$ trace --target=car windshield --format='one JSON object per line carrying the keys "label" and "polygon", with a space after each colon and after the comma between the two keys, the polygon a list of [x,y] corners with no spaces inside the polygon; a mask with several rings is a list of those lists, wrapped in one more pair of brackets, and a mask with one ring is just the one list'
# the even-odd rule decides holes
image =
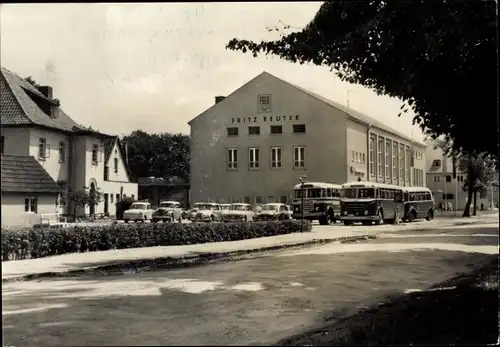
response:
{"label": "car windshield", "polygon": [[197,208],[201,210],[214,210],[214,205],[210,205],[209,204],[205,205],[199,205],[194,207]]}
{"label": "car windshield", "polygon": [[276,205],[264,205],[262,209],[264,211],[276,211],[278,210],[278,206]]}
{"label": "car windshield", "polygon": [[234,205],[230,206],[229,210],[236,211],[246,211],[248,210],[247,206],[243,205]]}
{"label": "car windshield", "polygon": [[177,204],[176,203],[168,202],[162,202],[161,204],[160,202],[160,207],[172,208],[177,206]]}
{"label": "car windshield", "polygon": [[229,210],[230,206],[227,206],[225,205],[220,207],[224,210]]}
{"label": "car windshield", "polygon": [[345,198],[356,198],[356,189],[354,188],[344,188],[342,191],[342,196]]}
{"label": "car windshield", "polygon": [[145,204],[137,204],[135,203],[131,205],[130,209],[136,209],[145,210],[147,209],[147,205]]}

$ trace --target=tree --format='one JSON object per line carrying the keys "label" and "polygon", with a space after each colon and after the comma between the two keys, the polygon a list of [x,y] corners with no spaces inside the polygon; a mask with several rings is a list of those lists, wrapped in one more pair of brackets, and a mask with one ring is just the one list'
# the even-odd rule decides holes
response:
{"label": "tree", "polygon": [[61,187],[62,192],[61,197],[62,202],[67,206],[71,206],[73,209],[73,217],[75,221],[76,218],[77,207],[85,207],[99,204],[102,200],[102,193],[97,189],[93,190],[84,188],[79,190],[73,190],[70,185],[65,182],[58,182]]}
{"label": "tree", "polygon": [[140,130],[136,130],[129,135],[124,137],[123,141],[128,147],[128,160],[129,166],[132,176],[136,179],[139,177],[160,177],[170,179],[175,176],[189,180],[190,154],[190,139],[188,135],[180,134],[161,133],[157,134],[149,134]]}
{"label": "tree", "polygon": [[[492,1],[448,0],[374,1],[333,1],[324,3],[312,21],[302,31],[281,34],[281,39],[257,43],[243,39],[233,39],[226,45],[227,49],[258,54],[272,54],[294,63],[309,63],[330,67],[342,80],[374,89],[377,93],[399,98],[407,104],[402,107],[403,114],[411,109],[415,114],[412,122],[419,124],[423,131],[434,138],[444,136],[461,153],[498,155],[498,145],[497,118],[497,73],[497,28],[496,3]],[[281,31],[290,29],[286,25]]]}
{"label": "tree", "polygon": [[496,160],[487,155],[480,155],[470,160],[468,173],[463,186],[463,190],[468,192],[468,200],[466,206],[466,211],[470,213],[469,211],[471,203],[471,198],[473,195],[473,215],[476,215],[477,207],[477,193],[486,190],[491,189],[492,186],[498,186],[498,172],[496,168],[497,166]]}

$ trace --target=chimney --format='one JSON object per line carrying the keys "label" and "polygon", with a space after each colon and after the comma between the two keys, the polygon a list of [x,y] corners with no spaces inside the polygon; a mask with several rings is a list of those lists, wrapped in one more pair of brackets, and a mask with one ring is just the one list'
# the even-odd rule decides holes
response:
{"label": "chimney", "polygon": [[215,104],[219,103],[220,102],[225,99],[225,96],[216,96],[215,99]]}
{"label": "chimney", "polygon": [[51,100],[53,99],[53,88],[50,86],[42,86],[38,87],[38,89],[44,96]]}

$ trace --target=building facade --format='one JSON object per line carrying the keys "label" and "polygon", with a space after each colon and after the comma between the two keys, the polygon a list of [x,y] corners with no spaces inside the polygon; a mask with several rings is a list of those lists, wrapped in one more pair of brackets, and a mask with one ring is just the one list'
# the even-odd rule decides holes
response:
{"label": "building facade", "polygon": [[191,130],[191,201],[244,202],[255,204],[271,202],[291,203],[294,185],[299,182],[299,176],[307,176],[308,180],[341,184],[358,179],[411,186],[424,185],[425,159],[425,145],[412,140],[379,122],[367,116],[310,92],[264,72],[226,97],[217,97],[214,105],[189,122]]}
{"label": "building facade", "polygon": [[[137,196],[137,184],[131,182],[130,175],[125,157],[125,152],[119,138],[88,129],[78,124],[65,113],[53,97],[52,87],[40,87],[36,88],[25,80],[9,70],[2,68],[0,76],[1,97],[0,102],[1,128],[1,153],[9,156],[11,161],[17,159],[21,163],[28,158],[34,158],[55,184],[61,187],[67,186],[74,190],[95,190],[101,192],[103,199],[99,204],[77,209],[77,216],[92,214],[115,214],[114,202],[124,196]],[[60,198],[51,205],[52,213],[68,214],[72,215],[74,210],[71,206],[62,206]],[[2,178],[2,210],[9,199],[9,194],[24,192],[4,191]],[[25,224],[37,219],[30,215],[33,211],[26,210],[25,220],[21,219],[18,224]],[[17,207],[24,212],[26,208],[23,203]],[[42,188],[39,192],[33,190],[30,194],[44,193]]]}
{"label": "building facade", "polygon": [[[426,174],[427,186],[433,193],[436,207],[444,206],[443,208],[447,206],[454,210],[458,208],[458,210],[464,210],[468,196],[468,192],[463,189],[467,174],[465,165],[457,165],[455,175],[453,173],[453,162],[451,158],[445,155],[443,151],[439,149],[435,149],[430,146],[426,149]],[[491,202],[494,207],[498,202],[498,188],[492,187],[477,194],[477,204],[479,207],[482,203],[485,208],[489,208]]]}

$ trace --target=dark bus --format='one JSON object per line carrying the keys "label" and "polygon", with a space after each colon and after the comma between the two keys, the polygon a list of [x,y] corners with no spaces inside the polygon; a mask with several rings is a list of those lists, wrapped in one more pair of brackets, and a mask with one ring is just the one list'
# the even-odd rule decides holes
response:
{"label": "dark bus", "polygon": [[340,204],[340,217],[345,225],[350,225],[356,222],[360,222],[364,225],[371,225],[374,221],[377,225],[383,222],[392,224],[396,223],[400,220],[404,210],[403,197],[403,188],[395,185],[371,182],[361,182],[346,183],[342,186]]}
{"label": "dark bus", "polygon": [[404,205],[404,215],[403,220],[406,221],[411,222],[417,219],[422,219],[424,218],[428,221],[432,220],[435,214],[434,205],[434,201],[432,193],[430,189],[425,187],[403,187]]}

